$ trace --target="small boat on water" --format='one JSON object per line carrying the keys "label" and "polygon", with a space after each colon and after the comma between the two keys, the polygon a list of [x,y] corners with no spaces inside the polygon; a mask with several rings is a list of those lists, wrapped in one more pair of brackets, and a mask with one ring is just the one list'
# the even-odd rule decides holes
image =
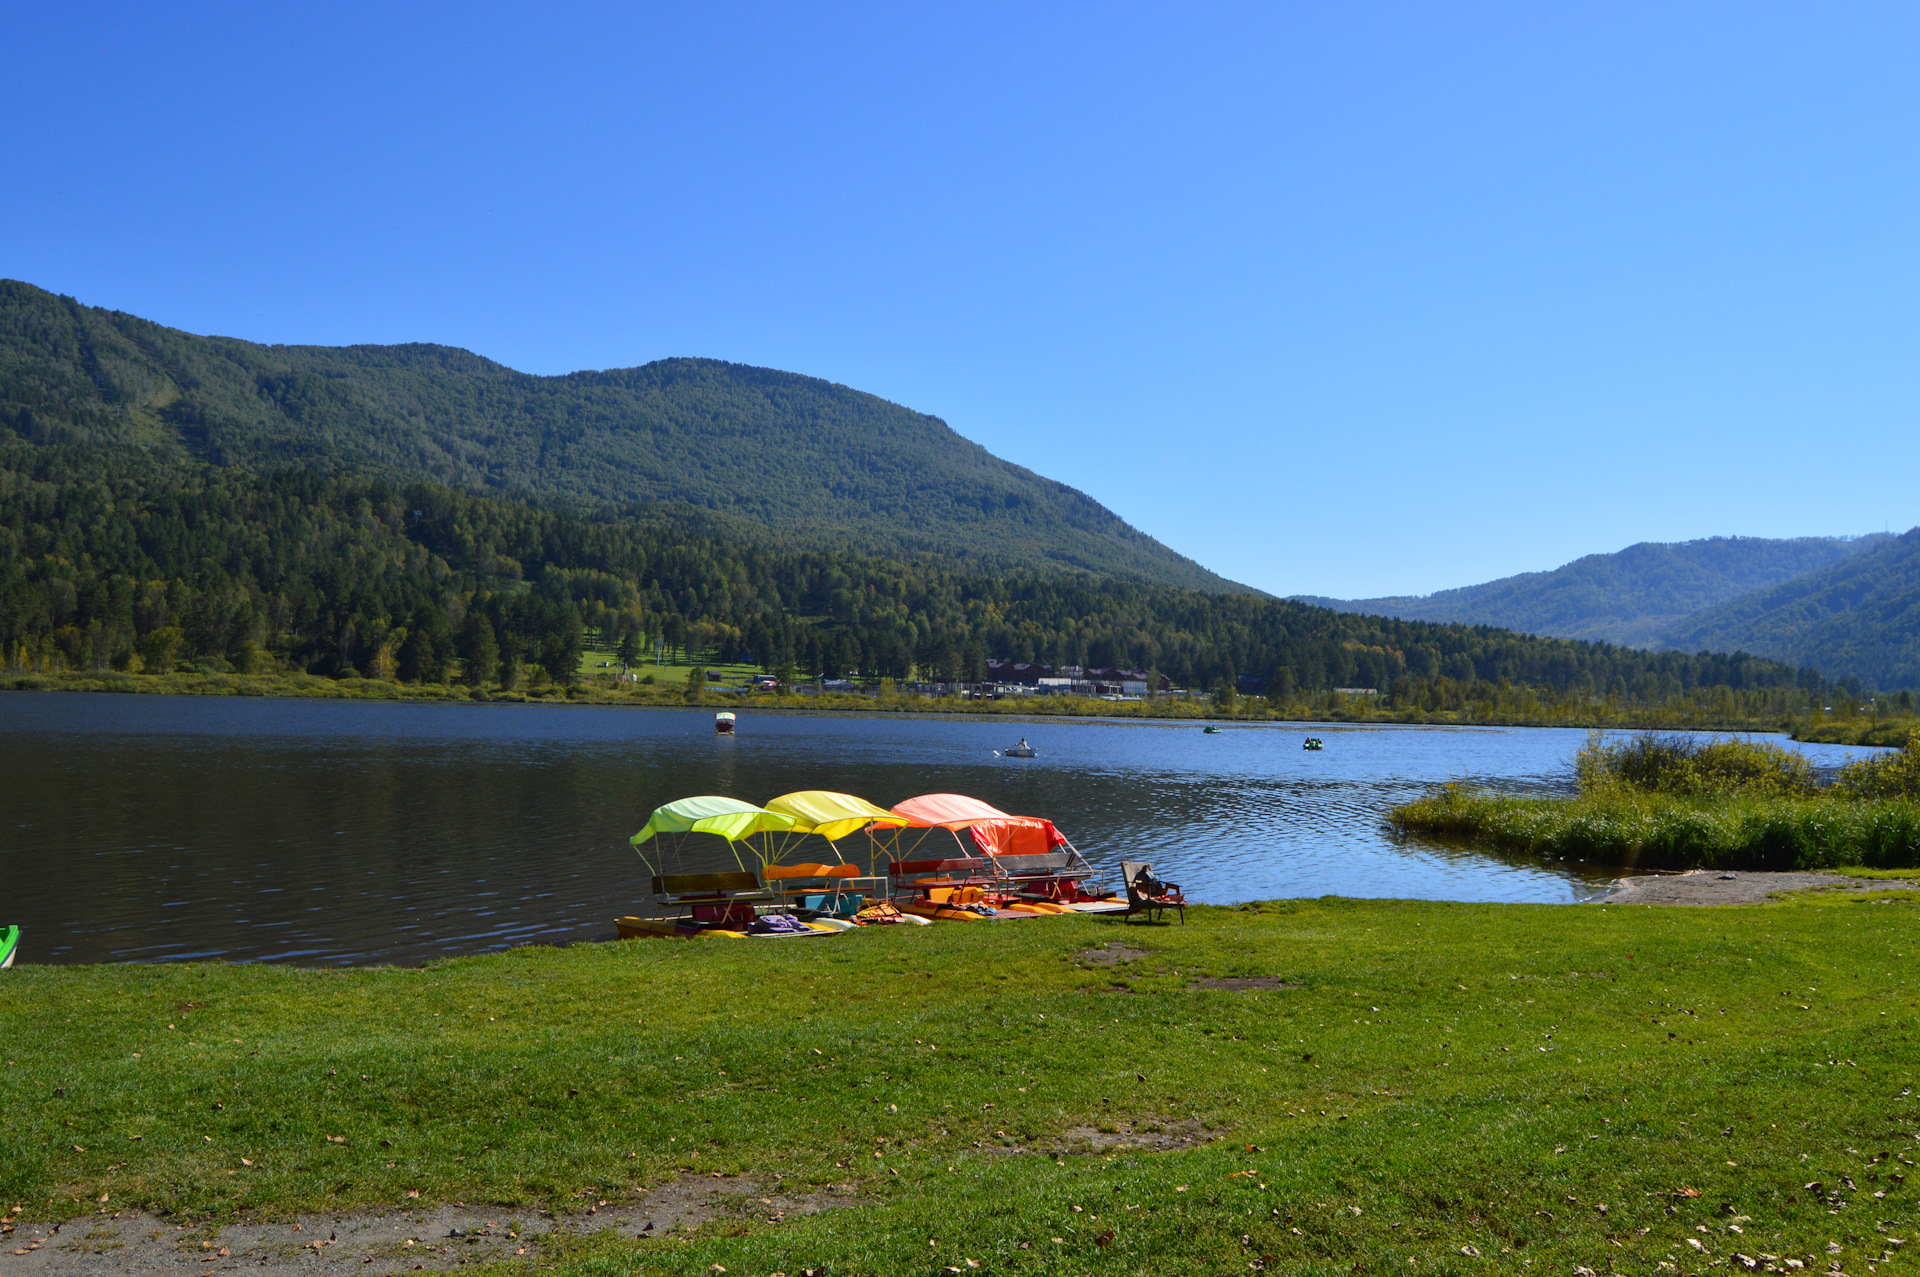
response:
{"label": "small boat on water", "polygon": [[1206,725],[1203,729],[1204,734],[1218,734],[1222,729],[1215,725]]}
{"label": "small boat on water", "polygon": [[1302,748],[1307,751],[1319,751],[1323,749],[1323,743],[1320,738],[1309,736],[1305,741]]}
{"label": "small boat on water", "polygon": [[733,735],[736,731],[736,715],[731,712],[721,712],[715,714],[714,727],[715,733],[719,735]]}
{"label": "small boat on water", "polygon": [[12,966],[16,954],[20,935],[20,928],[16,925],[10,925],[3,930],[0,930],[0,970]]}
{"label": "small boat on water", "polygon": [[1037,750],[1023,737],[1019,742],[999,752],[1007,757],[1020,758],[1032,758],[1037,757]]}

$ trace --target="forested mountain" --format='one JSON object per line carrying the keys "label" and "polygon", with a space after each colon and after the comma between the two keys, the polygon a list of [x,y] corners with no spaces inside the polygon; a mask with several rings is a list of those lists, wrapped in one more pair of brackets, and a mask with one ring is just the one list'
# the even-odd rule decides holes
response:
{"label": "forested mountain", "polygon": [[1552,571],[1529,573],[1428,595],[1346,600],[1299,596],[1301,600],[1345,611],[1417,619],[1493,625],[1530,633],[1651,647],[1664,646],[1678,623],[1708,608],[1837,563],[1885,540],[1883,533],[1867,537],[1777,539],[1722,537],[1679,543],[1639,543],[1616,553],[1588,555]]}
{"label": "forested mountain", "polygon": [[1692,649],[1737,647],[1789,661],[1811,664],[1836,675],[1855,675],[1869,686],[1885,690],[1920,689],[1920,527],[1895,538],[1878,538],[1873,546],[1834,564],[1705,610],[1662,633],[1667,645]]}
{"label": "forested mountain", "polygon": [[904,559],[927,553],[987,571],[1084,570],[1206,590],[1240,589],[1146,536],[1079,491],[997,458],[928,415],[816,378],[704,359],[667,359],[636,368],[545,377],[520,373],[463,350],[429,345],[326,347],[266,346],[229,338],[197,336],[9,281],[0,281],[0,429],[36,442],[137,448],[155,465],[199,461],[264,473],[293,466],[630,511],[649,503],[673,503],[646,513],[655,520],[695,507],[770,546],[850,549]]}
{"label": "forested mountain", "polygon": [[702,654],[828,674],[973,676],[988,657],[1155,669],[1190,687],[1232,686],[1240,675],[1282,688],[1375,687],[1402,695],[1458,698],[1469,685],[1501,682],[1628,703],[1657,704],[1700,688],[1820,692],[1819,675],[1753,657],[1649,652],[1472,627],[1362,617],[1255,595],[1209,593],[1127,579],[1068,573],[960,574],[936,558],[903,562],[832,551],[785,550],[692,534],[684,525],[578,516],[432,485],[290,470],[266,476],[202,464],[156,471],[139,451],[0,441],[0,664],[21,668],[273,669],[439,681],[455,662],[469,680],[509,682],[528,658],[571,678],[584,626],[662,637]]}

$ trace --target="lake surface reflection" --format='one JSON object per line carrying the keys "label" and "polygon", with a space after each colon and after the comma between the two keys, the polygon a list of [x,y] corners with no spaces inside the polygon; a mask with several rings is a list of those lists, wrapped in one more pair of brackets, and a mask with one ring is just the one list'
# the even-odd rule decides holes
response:
{"label": "lake surface reflection", "polygon": [[[709,792],[760,802],[800,788],[851,791],[883,806],[926,792],[966,792],[1014,813],[1048,816],[1099,866],[1147,859],[1195,900],[1217,903],[1319,894],[1488,901],[1572,902],[1603,891],[1610,875],[1392,841],[1381,812],[1437,781],[1460,776],[1520,791],[1565,791],[1580,730],[1316,726],[1326,750],[1303,752],[1304,725],[1232,727],[1210,736],[1194,725],[744,712],[738,737],[714,737],[711,711],[304,701],[222,697],[0,693],[0,922],[23,925],[22,963],[220,959],[326,964],[407,963],[528,943],[610,938],[612,916],[646,908],[648,872],[625,842],[658,803]],[[1005,760],[992,752],[1023,734],[1041,751],[1037,760]],[[1833,766],[1865,751],[1807,745],[1816,762]]]}

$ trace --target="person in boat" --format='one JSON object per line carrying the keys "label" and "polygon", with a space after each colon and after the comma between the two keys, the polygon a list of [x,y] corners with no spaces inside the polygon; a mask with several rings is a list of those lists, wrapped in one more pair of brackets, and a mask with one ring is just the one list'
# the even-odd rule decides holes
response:
{"label": "person in boat", "polygon": [[1032,748],[1025,738],[1021,738],[1014,747],[1016,750],[1027,750]]}

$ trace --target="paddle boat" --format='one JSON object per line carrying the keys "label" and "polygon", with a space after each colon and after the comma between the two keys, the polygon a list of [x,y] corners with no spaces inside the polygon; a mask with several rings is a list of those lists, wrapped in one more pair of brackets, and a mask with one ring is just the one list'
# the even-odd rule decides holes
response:
{"label": "paddle boat", "polygon": [[1323,741],[1319,738],[1309,736],[1305,741],[1302,748],[1307,751],[1319,751],[1323,749]]}
{"label": "paddle boat", "polygon": [[[775,798],[762,807],[720,795],[689,798],[660,806],[630,842],[653,873],[651,887],[662,916],[615,918],[619,937],[786,938],[834,934],[860,926],[1032,918],[1072,912],[1123,912],[1129,902],[1102,888],[1097,871],[1049,820],[1009,814],[968,796],[932,793],[884,810],[853,795],[802,790]],[[865,874],[842,853],[840,842],[856,832],[866,835],[876,870]],[[687,855],[686,846],[695,834],[717,839],[732,857],[735,868],[715,868],[713,853]],[[826,854],[788,858],[802,849],[818,849],[824,842]],[[936,837],[938,858],[926,858],[926,839]],[[756,862],[750,869],[743,846]]]}
{"label": "paddle boat", "polygon": [[[1023,917],[1068,912],[1112,912],[1126,909],[1125,901],[1102,888],[1098,872],[1048,819],[1011,815],[969,796],[931,793],[897,803],[892,811],[908,824],[888,837],[896,852],[888,868],[896,899],[908,894],[901,906],[937,918]],[[954,844],[942,860],[920,860],[934,831],[944,831]]]}
{"label": "paddle boat", "polygon": [[12,965],[17,952],[21,929],[16,925],[9,925],[0,934],[0,969],[5,969]]}
{"label": "paddle boat", "polygon": [[[698,938],[797,938],[836,934],[841,928],[825,925],[815,926],[784,911],[762,916],[756,905],[775,903],[756,873],[747,870],[737,848],[750,842],[792,828],[794,817],[723,796],[696,796],[657,807],[642,830],[629,840],[653,873],[650,883],[657,907],[685,915],[648,918],[633,916],[615,918],[616,933],[622,938],[661,937]],[[687,840],[695,834],[719,838],[734,857],[735,871],[668,872],[670,862],[685,862]],[[659,865],[648,861],[644,846],[653,841]],[[686,862],[674,866],[689,870],[695,866]]]}
{"label": "paddle boat", "polygon": [[767,809],[793,817],[794,825],[766,840],[773,854],[761,872],[781,901],[797,901],[796,915],[810,923],[847,927],[909,923],[925,925],[926,919],[904,915],[887,897],[886,879],[876,871],[863,874],[842,851],[844,841],[857,833],[865,835],[869,865],[879,857],[877,835],[899,828],[904,823],[892,813],[854,795],[825,791],[796,791],[768,801]]}
{"label": "paddle boat", "polygon": [[1222,730],[1219,726],[1208,724],[1203,729],[1204,734],[1218,734]]}
{"label": "paddle boat", "polygon": [[736,730],[736,715],[731,712],[721,712],[715,714],[714,725],[714,732],[718,735],[734,735]]}
{"label": "paddle boat", "polygon": [[1007,757],[1020,758],[1037,758],[1037,750],[1023,737],[1018,743],[999,752]]}

